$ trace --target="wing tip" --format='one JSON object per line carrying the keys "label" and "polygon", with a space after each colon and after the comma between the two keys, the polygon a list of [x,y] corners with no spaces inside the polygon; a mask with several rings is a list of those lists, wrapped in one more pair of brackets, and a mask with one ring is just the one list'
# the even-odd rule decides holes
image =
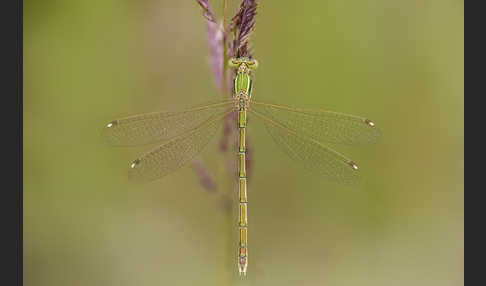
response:
{"label": "wing tip", "polygon": [[370,137],[368,140],[368,142],[363,143],[365,144],[373,144],[377,142],[382,136],[382,132],[381,132],[380,128],[378,128],[374,122],[369,119],[364,119],[363,122],[364,123],[374,131],[369,131],[373,133],[368,133]]}
{"label": "wing tip", "polygon": [[147,172],[147,167],[144,163],[143,158],[138,158],[134,160],[129,164],[128,175],[128,180],[133,183],[138,184],[146,184],[160,179],[164,177],[168,174],[170,173],[170,172],[166,174],[155,174],[151,172]]}
{"label": "wing tip", "polygon": [[106,124],[102,129],[100,133],[101,140],[106,144],[112,146],[116,146],[120,145],[116,138],[114,136],[114,127],[118,126],[119,125],[119,121],[117,119]]}
{"label": "wing tip", "polygon": [[129,164],[128,174],[128,178],[131,182],[139,184],[142,183],[146,183],[152,181],[152,179],[145,176],[143,174],[140,169],[142,161],[140,158],[138,158],[134,160]]}
{"label": "wing tip", "polygon": [[119,121],[117,120],[113,120],[115,121],[112,121],[107,124],[106,124],[105,128],[112,128],[118,125],[119,123]]}
{"label": "wing tip", "polygon": [[130,165],[130,169],[134,169],[135,168],[140,164],[141,161],[138,157],[137,159],[131,162]]}
{"label": "wing tip", "polygon": [[348,161],[347,163],[353,170],[357,171],[359,169],[357,165],[354,161]]}
{"label": "wing tip", "polygon": [[366,119],[365,118],[364,123],[369,126],[374,128],[375,127],[375,123],[372,121],[368,119]]}

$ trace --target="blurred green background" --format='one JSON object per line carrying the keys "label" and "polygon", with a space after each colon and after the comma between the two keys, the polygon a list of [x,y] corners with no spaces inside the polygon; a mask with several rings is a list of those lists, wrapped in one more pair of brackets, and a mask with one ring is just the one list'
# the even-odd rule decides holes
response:
{"label": "blurred green background", "polygon": [[[146,186],[129,183],[127,176],[128,163],[149,148],[114,148],[104,145],[100,138],[100,129],[109,121],[123,116],[145,112],[180,109],[220,98],[210,73],[205,22],[195,1],[58,0],[32,1],[24,1],[24,285],[230,285],[239,283],[255,285],[463,285],[464,269],[464,76],[464,2],[455,0],[401,1],[372,0],[286,1],[260,1],[253,43],[255,57],[260,61],[253,97],[260,100],[302,107],[319,108],[365,116],[372,119],[381,129],[384,135],[375,146],[337,149],[359,163],[364,179],[361,185],[351,188],[324,181],[294,165],[276,146],[261,124],[249,118],[249,133],[254,157],[249,184],[249,275],[243,283],[236,280],[236,241],[232,241],[238,219],[220,206],[217,195],[209,193],[202,188],[192,168],[188,167]],[[216,138],[203,152],[200,159],[217,181],[224,166]],[[212,1],[213,9],[221,15],[221,1]],[[236,196],[219,184],[219,192]]]}

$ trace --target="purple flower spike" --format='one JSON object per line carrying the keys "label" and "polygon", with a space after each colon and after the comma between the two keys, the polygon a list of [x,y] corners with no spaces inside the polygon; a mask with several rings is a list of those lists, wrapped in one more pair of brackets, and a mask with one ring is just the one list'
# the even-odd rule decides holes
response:
{"label": "purple flower spike", "polygon": [[235,36],[233,44],[231,48],[232,54],[238,57],[246,57],[250,56],[250,53],[248,47],[249,38],[253,30],[255,23],[256,10],[258,5],[257,0],[243,0],[240,4],[239,8],[233,17],[230,24],[230,32],[234,32]]}
{"label": "purple flower spike", "polygon": [[221,89],[222,85],[223,69],[223,31],[222,26],[217,23],[216,17],[211,8],[208,0],[197,0],[203,11],[203,15],[206,19],[207,27],[207,39],[210,51],[210,64],[216,86]]}
{"label": "purple flower spike", "polygon": [[203,16],[210,22],[216,23],[216,17],[214,13],[211,8],[208,0],[197,0],[198,4],[200,5],[203,10]]}
{"label": "purple flower spike", "polygon": [[201,186],[206,190],[210,192],[215,192],[216,190],[216,186],[213,180],[210,176],[207,170],[202,164],[199,160],[194,160],[192,164],[196,174],[198,175]]}

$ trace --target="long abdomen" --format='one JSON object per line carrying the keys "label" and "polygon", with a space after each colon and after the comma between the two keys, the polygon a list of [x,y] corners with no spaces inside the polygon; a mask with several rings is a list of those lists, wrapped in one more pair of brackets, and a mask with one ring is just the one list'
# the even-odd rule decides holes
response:
{"label": "long abdomen", "polygon": [[240,238],[238,258],[238,267],[240,275],[246,275],[248,263],[247,234],[248,223],[247,216],[247,189],[246,166],[246,148],[245,144],[246,122],[247,122],[246,117],[247,112],[245,108],[240,108],[238,114],[238,120],[239,142],[238,150],[239,164],[239,228]]}

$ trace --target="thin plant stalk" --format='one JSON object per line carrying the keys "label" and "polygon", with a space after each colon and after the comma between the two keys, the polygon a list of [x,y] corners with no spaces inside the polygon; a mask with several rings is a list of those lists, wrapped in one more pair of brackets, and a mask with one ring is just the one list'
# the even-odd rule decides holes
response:
{"label": "thin plant stalk", "polygon": [[[228,62],[230,56],[249,57],[248,41],[254,25],[254,17],[256,13],[257,0],[241,0],[238,8],[235,14],[229,20],[228,11],[228,0],[222,0],[223,20],[219,31],[215,30],[217,23],[217,19],[211,8],[208,0],[196,0],[203,10],[203,14],[208,22],[208,39],[212,57],[211,61],[213,69],[213,75],[223,98],[226,100],[231,92],[232,84]],[[225,218],[227,230],[225,237],[225,246],[226,256],[228,260],[225,264],[229,267],[224,278],[219,277],[225,282],[227,277],[228,279],[225,285],[232,285],[235,280],[233,279],[235,274],[234,267],[236,260],[236,252],[234,252],[234,244],[236,220],[234,220],[234,213],[233,200],[235,192],[237,168],[233,165],[230,166],[228,162],[236,162],[232,152],[230,152],[228,146],[233,146],[231,139],[235,134],[237,125],[231,126],[227,125],[235,122],[235,118],[227,118],[224,122],[224,126],[220,143],[220,151],[221,157],[224,163],[219,165],[217,175],[218,189],[223,191],[219,193],[223,202],[228,203],[232,206],[224,209],[227,211]],[[223,36],[218,40],[216,36],[218,33]],[[222,43],[222,49],[219,48]],[[233,39],[230,40],[231,35]]]}

